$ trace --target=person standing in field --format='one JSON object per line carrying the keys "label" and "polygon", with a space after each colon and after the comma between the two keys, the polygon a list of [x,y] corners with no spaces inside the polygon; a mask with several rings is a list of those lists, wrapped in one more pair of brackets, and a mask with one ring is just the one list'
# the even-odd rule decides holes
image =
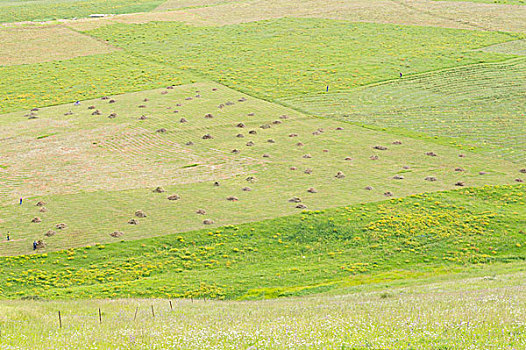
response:
{"label": "person standing in field", "polygon": [[33,243],[33,250],[36,250],[37,248],[37,243],[35,240]]}
{"label": "person standing in field", "polygon": [[10,241],[10,235],[9,230],[6,237],[7,241]]}
{"label": "person standing in field", "polygon": [[21,196],[19,200],[19,205],[22,205],[23,202],[23,198]]}

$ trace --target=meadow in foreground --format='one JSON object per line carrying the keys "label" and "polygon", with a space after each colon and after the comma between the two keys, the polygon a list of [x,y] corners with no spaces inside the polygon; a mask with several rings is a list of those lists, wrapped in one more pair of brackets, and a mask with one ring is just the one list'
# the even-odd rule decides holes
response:
{"label": "meadow in foreground", "polygon": [[[336,294],[246,302],[190,300],[142,299],[71,301],[0,301],[0,348],[5,349],[167,349],[379,349],[521,349],[526,347],[526,313],[526,272],[523,265],[512,264],[471,268],[470,272],[403,282],[385,282],[372,286],[359,286],[338,290]],[[59,328],[58,311],[61,311],[62,328]],[[99,318],[100,307],[102,323]]]}

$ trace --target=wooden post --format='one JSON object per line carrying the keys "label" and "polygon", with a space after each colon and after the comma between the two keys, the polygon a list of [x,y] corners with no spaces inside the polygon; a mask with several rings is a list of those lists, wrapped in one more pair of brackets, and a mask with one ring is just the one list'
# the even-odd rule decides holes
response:
{"label": "wooden post", "polygon": [[137,305],[134,317],[134,322],[136,319],[138,310],[138,306]]}
{"label": "wooden post", "polygon": [[99,314],[99,322],[101,325],[102,321],[101,312],[100,306],[98,310]]}
{"label": "wooden post", "polygon": [[58,311],[59,324],[59,328],[62,328],[61,313],[62,312]]}
{"label": "wooden post", "polygon": [[169,302],[171,311],[173,311],[172,301],[170,300]]}
{"label": "wooden post", "polygon": [[151,305],[152,316],[155,318],[154,307],[155,306]]}

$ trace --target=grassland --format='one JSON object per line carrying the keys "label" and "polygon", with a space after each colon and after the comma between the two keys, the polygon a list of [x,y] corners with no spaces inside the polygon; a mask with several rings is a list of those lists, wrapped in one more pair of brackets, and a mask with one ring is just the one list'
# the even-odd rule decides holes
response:
{"label": "grassland", "polygon": [[3,298],[37,297],[55,299],[78,298],[153,297],[205,297],[215,299],[257,299],[310,294],[351,286],[443,274],[456,269],[465,269],[475,265],[499,262],[506,263],[525,260],[525,185],[468,189],[411,196],[407,198],[317,211],[306,211],[293,216],[239,225],[232,225],[127,242],[100,244],[48,253],[0,258],[0,285]]}
{"label": "grassland", "polygon": [[[45,239],[49,251],[66,248],[113,241],[109,234],[115,231],[123,231],[121,239],[130,240],[201,228],[205,219],[213,220],[216,225],[246,222],[295,213],[303,208],[318,209],[384,199],[387,194],[398,197],[416,193],[452,189],[459,181],[470,187],[491,184],[511,184],[521,177],[518,165],[481,156],[463,147],[452,147],[406,137],[397,137],[333,120],[308,117],[290,109],[253,98],[217,84],[197,84],[84,101],[78,107],[72,104],[2,115],[1,147],[2,153],[0,180],[3,198],[0,208],[0,229],[11,232],[14,241],[0,246],[1,253],[11,255],[30,251],[34,239]],[[127,224],[137,210],[144,210],[149,216],[138,225]],[[67,231],[53,229],[59,223],[67,223]],[[157,186],[163,186],[167,194],[152,193]],[[43,236],[49,230],[60,231],[48,239]],[[289,203],[291,197],[301,197],[302,203]],[[176,193],[180,198],[172,202],[166,198]],[[25,205],[18,205],[18,197],[25,197]],[[35,204],[45,201],[45,212]],[[198,209],[206,210],[206,215],[195,214]],[[43,222],[31,223],[36,216]],[[211,135],[213,139],[203,139],[204,135]]]}
{"label": "grassland", "polygon": [[0,98],[0,110],[5,113],[11,111],[58,104],[119,93],[157,88],[174,84],[190,83],[197,81],[190,73],[177,70],[169,66],[159,64],[122,52],[117,51],[106,55],[95,55],[75,58],[68,60],[25,65],[0,67],[0,90],[3,94]]}
{"label": "grassland", "polygon": [[[69,60],[12,67],[0,67],[0,91],[4,97],[0,98],[0,109],[5,112],[38,106],[52,105],[108,95],[189,82],[212,80],[265,99],[283,98],[305,93],[322,92],[328,84],[331,92],[344,91],[354,87],[396,77],[400,71],[407,74],[485,62],[500,61],[514,56],[476,51],[480,48],[510,41],[509,35],[500,33],[466,31],[435,28],[407,27],[389,25],[359,24],[316,19],[283,19],[272,21],[217,28],[187,26],[176,23],[150,23],[138,25],[117,24],[86,32],[121,48],[122,52],[77,58]],[[227,49],[236,44],[237,51]]]}
{"label": "grassland", "polygon": [[47,21],[57,19],[87,17],[93,13],[116,14],[150,11],[163,2],[162,0],[77,0],[73,1],[65,0],[39,0],[41,1],[0,0],[0,23],[5,22],[38,21]]}
{"label": "grassland", "polygon": [[[141,25],[116,25],[103,27],[88,33],[123,49],[127,52],[167,65],[196,72],[212,80],[236,89],[258,96],[271,99],[300,94],[325,91],[326,85],[330,86],[331,91],[343,91],[353,87],[397,77],[399,72],[414,73],[483,62],[500,61],[512,56],[474,51],[475,49],[511,40],[508,35],[498,33],[469,31],[360,23],[356,24],[343,21],[334,21],[318,19],[280,19],[219,28],[186,26],[175,23],[149,23]],[[228,50],[233,45],[237,50]]]}
{"label": "grassland", "polygon": [[[344,295],[328,295],[247,302],[187,300],[172,300],[173,312],[167,300],[140,299],[44,302],[32,301],[0,301],[0,326],[2,330],[0,346],[10,349],[62,349],[85,348],[87,343],[94,348],[118,349],[247,349],[254,348],[277,349],[340,349],[383,348],[408,349],[519,349],[526,346],[524,335],[525,302],[524,268],[519,265],[496,266],[475,268],[471,272],[423,279],[419,281],[385,282],[375,286],[358,286],[347,289]],[[62,328],[58,329],[58,311],[61,311]],[[98,307],[102,312],[102,324],[99,324]]]}
{"label": "grassland", "polygon": [[526,60],[522,58],[494,64],[483,64],[440,71],[436,71],[361,88],[353,89],[344,93],[303,95],[280,101],[286,104],[313,114],[338,118],[362,125],[370,125],[389,129],[392,132],[405,134],[409,130],[416,133],[440,137],[450,137],[455,144],[462,144],[479,148],[496,157],[503,157],[521,163],[525,162],[526,148],[524,114],[524,92],[526,88]]}
{"label": "grassland", "polygon": [[[524,55],[526,7],[513,0],[495,3],[419,0],[194,0],[24,1],[0,0],[0,257],[0,349],[79,349],[83,348],[134,349],[350,349],[373,348],[418,349],[524,349],[525,345],[526,185],[524,102],[526,62]],[[101,19],[83,18],[94,12],[117,14]],[[8,23],[28,20],[51,20],[44,23]]]}
{"label": "grassland", "polygon": [[36,27],[27,27],[1,28],[0,33],[0,66],[35,63],[49,61],[69,59],[74,57],[110,53],[116,49],[106,44],[62,26],[54,26]]}

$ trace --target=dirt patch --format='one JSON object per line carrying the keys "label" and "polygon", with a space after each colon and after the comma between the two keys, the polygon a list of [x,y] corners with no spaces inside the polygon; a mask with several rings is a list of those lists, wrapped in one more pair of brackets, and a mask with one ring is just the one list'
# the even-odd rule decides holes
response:
{"label": "dirt patch", "polygon": [[119,231],[115,231],[111,233],[110,232],[110,236],[116,238],[123,236],[123,232]]}
{"label": "dirt patch", "polygon": [[37,217],[35,217],[30,221],[33,223],[40,223],[42,222],[41,218]]}
{"label": "dirt patch", "polygon": [[175,194],[168,196],[167,199],[172,201],[177,200],[179,200],[181,198],[178,194]]}
{"label": "dirt patch", "polygon": [[209,219],[205,219],[203,222],[203,224],[208,225],[214,224],[214,221]]}
{"label": "dirt patch", "polygon": [[314,188],[312,187],[308,189],[307,192],[312,193],[317,193],[317,190]]}
{"label": "dirt patch", "polygon": [[51,237],[55,235],[56,233],[56,232],[52,230],[48,230],[44,235],[47,237]]}
{"label": "dirt patch", "polygon": [[67,228],[67,225],[64,223],[58,223],[60,224],[56,224],[55,227],[57,229],[62,230]]}
{"label": "dirt patch", "polygon": [[340,171],[339,170],[335,176],[336,178],[341,179],[345,178],[345,176],[343,172]]}
{"label": "dirt patch", "polygon": [[195,212],[200,215],[205,215],[206,213],[207,212],[203,209],[199,209]]}
{"label": "dirt patch", "polygon": [[130,219],[128,222],[128,224],[134,225],[138,225],[139,224],[138,220],[134,219]]}
{"label": "dirt patch", "polygon": [[233,196],[228,196],[226,199],[229,201],[238,201],[239,199],[237,197]]}
{"label": "dirt patch", "polygon": [[425,177],[425,180],[428,181],[433,182],[437,181],[437,178],[433,176],[429,176]]}

